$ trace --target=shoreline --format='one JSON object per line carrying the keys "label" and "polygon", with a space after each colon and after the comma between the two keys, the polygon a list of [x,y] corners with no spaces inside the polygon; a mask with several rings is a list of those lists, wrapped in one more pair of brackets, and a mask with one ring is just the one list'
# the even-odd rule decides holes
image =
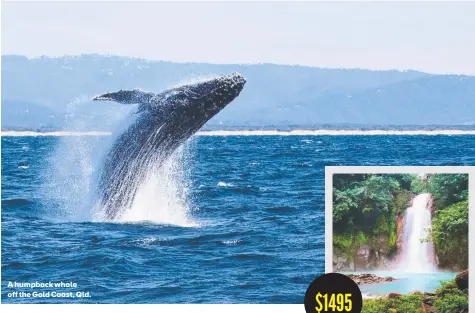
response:
{"label": "shoreline", "polygon": [[[475,130],[328,130],[322,129],[320,130],[293,130],[289,131],[267,130],[225,130],[201,131],[195,134],[195,136],[355,136],[400,135],[410,136],[419,135],[433,136],[436,135],[475,135]],[[112,132],[100,131],[54,131],[48,132],[26,131],[1,131],[1,137],[19,137],[54,136],[108,136],[112,134]]]}

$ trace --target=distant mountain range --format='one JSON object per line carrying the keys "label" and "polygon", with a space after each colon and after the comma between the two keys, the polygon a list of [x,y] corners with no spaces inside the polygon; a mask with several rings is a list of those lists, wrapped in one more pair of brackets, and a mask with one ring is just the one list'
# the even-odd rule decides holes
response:
{"label": "distant mountain range", "polygon": [[45,57],[30,59],[23,56],[2,55],[2,129],[71,129],[71,119],[82,121],[74,124],[74,128],[93,130],[106,130],[111,124],[104,121],[111,115],[125,109],[116,104],[95,103],[89,100],[92,96],[108,91],[135,88],[158,92],[178,83],[184,83],[206,77],[240,72],[246,77],[247,83],[239,98],[210,121],[206,126],[213,128],[299,127],[314,128],[318,125],[434,125],[471,125],[475,123],[475,76],[437,75],[413,71],[376,71],[356,69],[333,69],[267,64],[243,65],[223,65],[196,63],[178,63],[137,59],[113,56],[88,55],[54,58]]}

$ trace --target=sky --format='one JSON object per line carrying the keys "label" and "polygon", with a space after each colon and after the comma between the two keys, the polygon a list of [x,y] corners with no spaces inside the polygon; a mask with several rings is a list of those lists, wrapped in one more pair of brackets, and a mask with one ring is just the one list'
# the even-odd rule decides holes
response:
{"label": "sky", "polygon": [[3,2],[1,16],[2,54],[19,54],[31,57],[73,55],[89,53],[109,54],[159,60],[182,62],[234,63],[270,63],[339,68],[418,70],[433,73],[475,74],[475,2],[302,2],[296,3],[272,2],[172,2]]}

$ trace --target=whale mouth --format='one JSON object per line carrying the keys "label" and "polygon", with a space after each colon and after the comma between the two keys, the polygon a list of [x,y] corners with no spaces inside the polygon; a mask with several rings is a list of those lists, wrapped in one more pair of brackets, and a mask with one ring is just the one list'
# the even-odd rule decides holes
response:
{"label": "whale mouth", "polygon": [[241,92],[243,88],[246,83],[246,79],[239,73],[235,73],[219,78],[218,77],[216,87],[210,93],[215,93],[221,96],[229,96],[233,98],[237,96]]}
{"label": "whale mouth", "polygon": [[225,75],[222,79],[224,82],[224,86],[221,86],[227,91],[236,90],[240,92],[243,88],[246,83],[246,79],[239,73],[236,72],[230,75],[226,76]]}
{"label": "whale mouth", "polygon": [[122,90],[120,90],[120,91],[112,93],[107,93],[100,95],[95,96],[91,99],[94,101],[115,101],[114,95],[120,94],[122,93],[126,93]]}
{"label": "whale mouth", "polygon": [[246,82],[246,80],[240,73],[236,72],[230,75],[229,74],[229,78],[235,82],[236,84],[240,84],[244,85]]}
{"label": "whale mouth", "polygon": [[110,97],[102,95],[98,96],[96,96],[91,99],[94,101],[112,101],[114,100]]}

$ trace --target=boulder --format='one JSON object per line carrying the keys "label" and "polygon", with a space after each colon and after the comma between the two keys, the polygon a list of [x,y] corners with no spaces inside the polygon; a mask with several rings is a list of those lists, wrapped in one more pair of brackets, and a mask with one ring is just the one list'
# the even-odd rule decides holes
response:
{"label": "boulder", "polygon": [[404,229],[403,229],[405,221],[405,218],[401,216],[397,216],[396,219],[396,235],[397,235],[396,239],[396,243],[397,251],[402,251],[403,245],[403,233]]}
{"label": "boulder", "polygon": [[334,271],[339,271],[354,270],[354,262],[346,257],[342,255],[337,255],[339,256],[334,256],[333,261],[333,267]]}
{"label": "boulder", "polygon": [[425,313],[435,313],[437,312],[435,308],[433,306],[423,303],[421,305],[422,307],[422,311]]}
{"label": "boulder", "polygon": [[369,258],[370,254],[370,248],[367,244],[363,244],[365,245],[361,246],[357,253],[357,256],[360,257],[367,259]]}
{"label": "boulder", "polygon": [[423,303],[429,305],[433,305],[434,302],[436,298],[435,295],[433,296],[428,296],[424,298]]}
{"label": "boulder", "polygon": [[395,293],[390,293],[386,295],[386,298],[391,299],[401,298],[399,297],[403,296],[399,293],[393,292]]}
{"label": "boulder", "polygon": [[456,284],[458,288],[463,290],[468,289],[468,269],[458,274],[455,279]]}
{"label": "boulder", "polygon": [[396,279],[392,277],[381,277],[374,274],[348,274],[346,275],[358,284],[358,285],[373,284],[389,282],[395,281]]}

